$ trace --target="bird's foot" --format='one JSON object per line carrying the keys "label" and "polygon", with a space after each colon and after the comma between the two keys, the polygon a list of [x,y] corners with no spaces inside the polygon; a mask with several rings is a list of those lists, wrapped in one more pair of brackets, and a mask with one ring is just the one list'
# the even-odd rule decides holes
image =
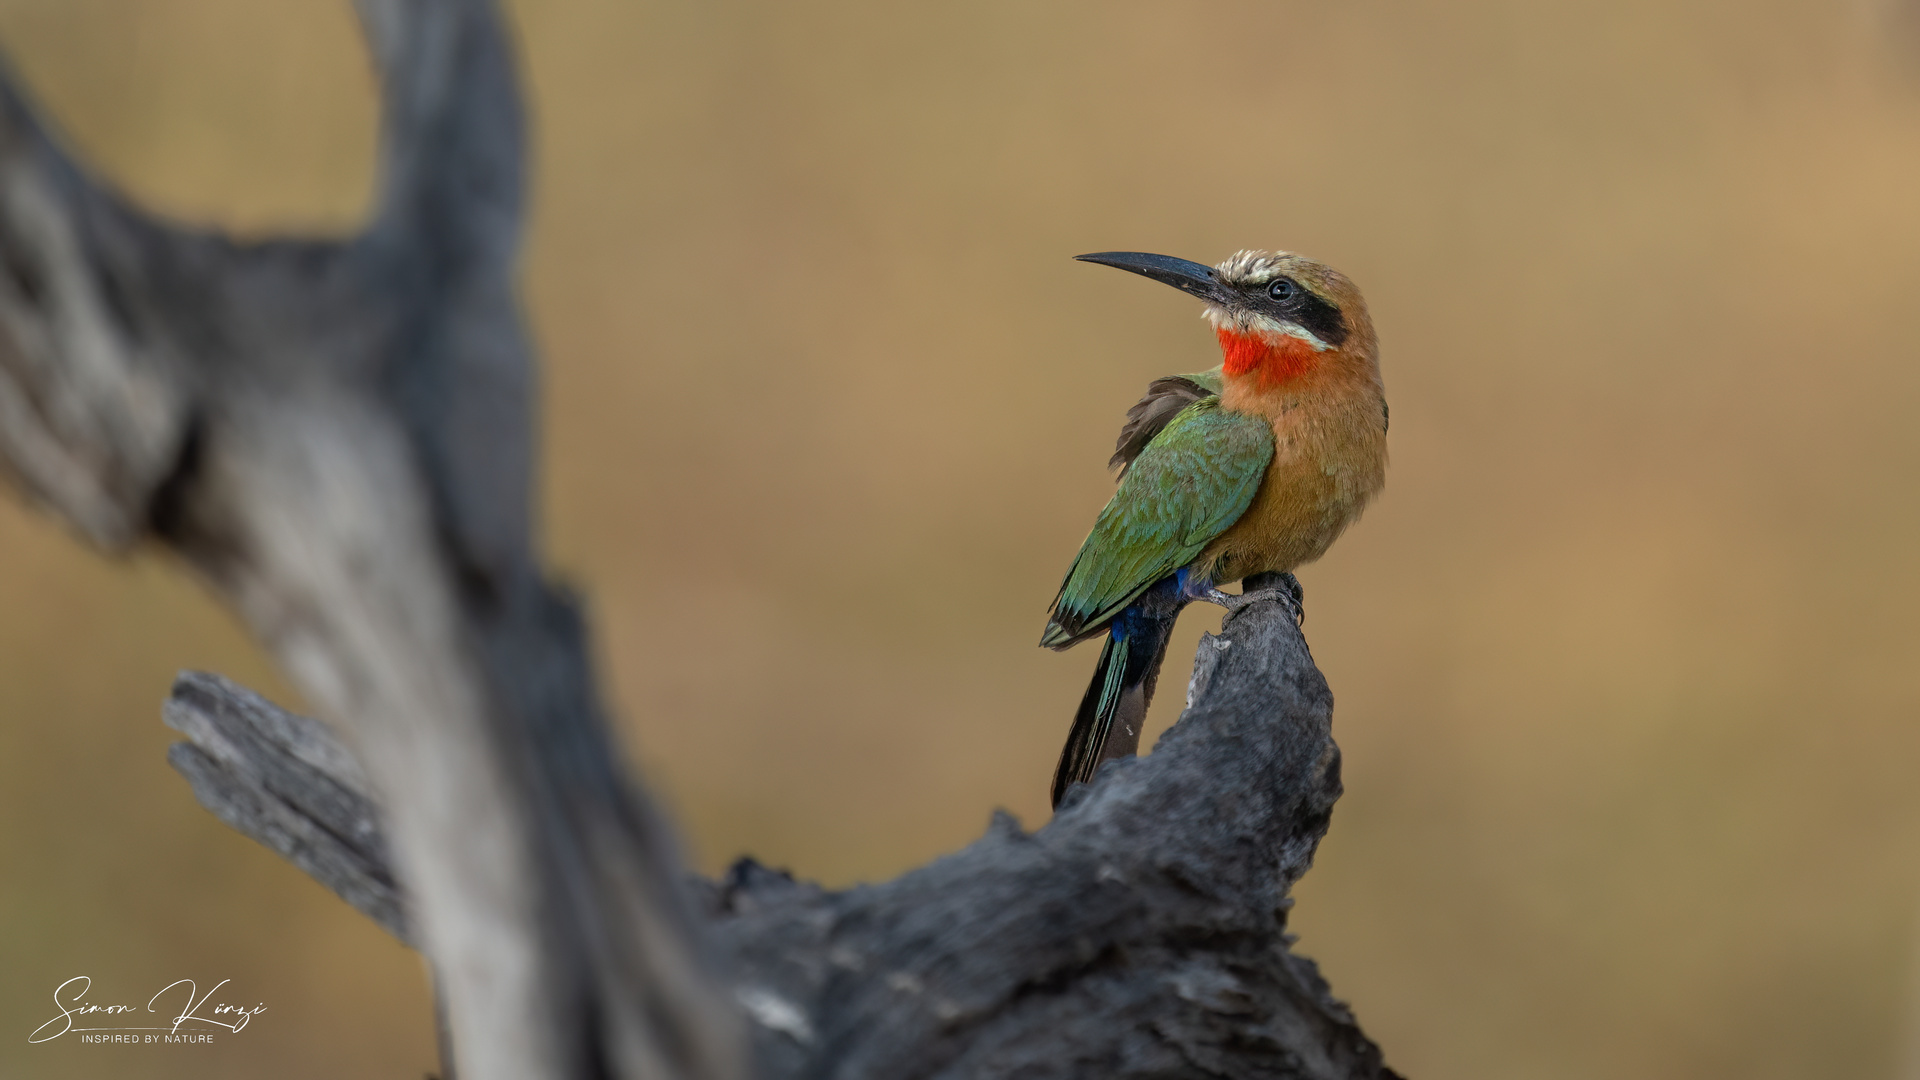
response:
{"label": "bird's foot", "polygon": [[1229,607],[1233,612],[1257,599],[1277,599],[1292,609],[1297,625],[1304,625],[1304,591],[1295,575],[1288,573],[1254,575],[1243,581],[1241,595],[1237,597],[1238,607]]}
{"label": "bird's foot", "polygon": [[1291,573],[1253,575],[1242,582],[1242,593],[1233,594],[1222,591],[1210,582],[1187,579],[1181,582],[1180,595],[1183,600],[1212,603],[1224,608],[1231,614],[1236,614],[1252,603],[1268,600],[1277,600],[1293,610],[1297,626],[1304,623],[1303,589],[1295,576]]}

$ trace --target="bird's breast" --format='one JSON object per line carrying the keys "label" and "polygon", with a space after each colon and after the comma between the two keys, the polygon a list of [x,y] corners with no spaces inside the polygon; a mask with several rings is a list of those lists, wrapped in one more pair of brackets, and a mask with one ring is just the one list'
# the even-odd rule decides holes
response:
{"label": "bird's breast", "polygon": [[1237,411],[1253,412],[1272,424],[1275,440],[1274,456],[1248,510],[1210,545],[1200,561],[1213,564],[1213,580],[1226,583],[1259,573],[1290,571],[1321,556],[1385,484],[1385,421],[1377,388],[1368,393],[1333,395],[1299,392],[1262,395],[1258,402],[1243,402]]}

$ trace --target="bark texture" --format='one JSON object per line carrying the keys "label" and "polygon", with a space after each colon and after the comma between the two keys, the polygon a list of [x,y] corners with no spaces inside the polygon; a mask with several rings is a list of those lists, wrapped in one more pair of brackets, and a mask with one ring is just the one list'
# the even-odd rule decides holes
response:
{"label": "bark texture", "polygon": [[0,89],[0,458],[25,492],[109,552],[152,540],[172,550],[240,612],[364,764],[406,892],[404,924],[434,960],[462,1075],[474,1080],[588,1076],[733,1078],[745,1074],[742,1026],[713,973],[676,880],[681,860],[653,808],[623,773],[590,669],[586,636],[573,600],[544,579],[531,538],[533,365],[513,288],[523,202],[523,125],[508,39],[494,6],[484,0],[364,0],[358,6],[384,87],[383,173],[373,222],[350,240],[244,243],[150,218],[86,174],[58,145],[10,78]]}
{"label": "bark texture", "polygon": [[[1330,734],[1331,696],[1299,633],[1290,581],[1260,591],[1198,648],[1187,710],[1148,758],[1117,761],[1071,794],[1051,823],[1031,834],[1004,814],[970,847],[884,884],[832,893],[744,859],[720,883],[689,880],[691,892],[732,959],[732,995],[753,1022],[758,1075],[769,1077],[1390,1077],[1379,1052],[1285,932],[1289,888],[1308,868],[1340,790],[1338,749]],[[347,752],[316,722],[287,713],[215,675],[183,674],[166,709],[167,722],[191,737],[170,755],[208,809],[296,864],[406,941],[375,809]]]}
{"label": "bark texture", "polygon": [[383,172],[375,217],[357,237],[243,243],[145,215],[80,168],[0,70],[0,468],[21,492],[103,551],[162,545],[242,615],[319,709],[323,722],[293,715],[214,675],[183,675],[164,714],[187,738],[169,756],[212,812],[289,860],[428,957],[438,975],[446,1028],[463,1078],[1007,1077],[1382,1077],[1381,1056],[1284,934],[1288,889],[1307,868],[1341,786],[1327,690],[1299,634],[1286,582],[1270,582],[1200,648],[1188,712],[1151,757],[1113,763],[1034,834],[1001,816],[978,843],[886,884],[830,893],[745,860],[718,884],[687,879],[670,831],[623,764],[596,688],[578,605],[545,577],[532,538],[534,367],[513,289],[523,198],[523,131],[508,34],[490,0],[360,0],[358,6],[384,87]]}

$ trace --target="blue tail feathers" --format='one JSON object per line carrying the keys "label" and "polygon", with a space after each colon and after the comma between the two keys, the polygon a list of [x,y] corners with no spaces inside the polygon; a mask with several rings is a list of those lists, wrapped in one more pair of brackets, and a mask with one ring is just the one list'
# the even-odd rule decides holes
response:
{"label": "blue tail feathers", "polygon": [[1132,755],[1137,750],[1140,733],[1175,622],[1187,602],[1185,570],[1162,579],[1114,618],[1087,691],[1081,702],[1058,765],[1051,792],[1055,807],[1073,784],[1088,782],[1105,760]]}

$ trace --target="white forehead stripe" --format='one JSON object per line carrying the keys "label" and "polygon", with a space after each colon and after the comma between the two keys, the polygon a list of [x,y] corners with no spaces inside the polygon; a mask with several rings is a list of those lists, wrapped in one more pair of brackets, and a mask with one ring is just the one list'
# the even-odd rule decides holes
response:
{"label": "white forehead stripe", "polygon": [[1263,284],[1280,273],[1280,265],[1288,253],[1246,249],[1237,252],[1215,266],[1215,270],[1226,280],[1243,284]]}

